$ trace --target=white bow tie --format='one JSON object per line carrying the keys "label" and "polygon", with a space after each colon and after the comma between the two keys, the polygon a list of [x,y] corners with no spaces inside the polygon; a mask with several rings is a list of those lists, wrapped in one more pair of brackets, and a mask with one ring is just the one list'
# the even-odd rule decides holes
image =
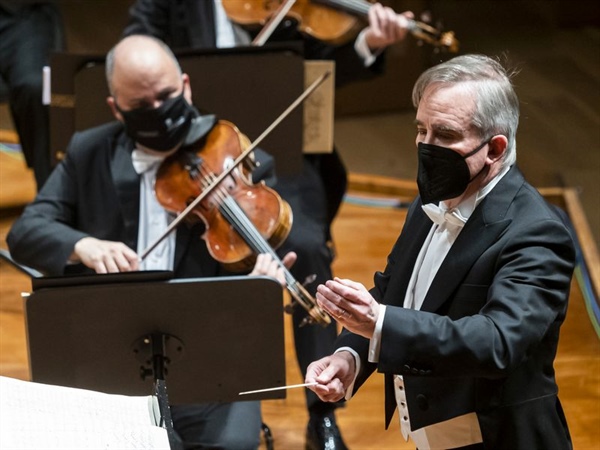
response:
{"label": "white bow tie", "polygon": [[137,149],[132,151],[132,160],[133,166],[135,170],[138,174],[142,174],[147,171],[153,168],[159,164],[163,161],[165,157],[160,155],[152,155]]}
{"label": "white bow tie", "polygon": [[463,227],[467,220],[457,209],[449,210],[445,210],[441,208],[437,205],[431,203],[422,206],[422,209],[433,222],[441,226],[444,222],[459,227]]}

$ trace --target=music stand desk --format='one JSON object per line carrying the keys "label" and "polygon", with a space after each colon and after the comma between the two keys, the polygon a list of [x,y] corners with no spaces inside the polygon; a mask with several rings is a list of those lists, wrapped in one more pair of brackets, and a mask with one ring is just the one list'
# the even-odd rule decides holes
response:
{"label": "music stand desk", "polygon": [[[155,379],[165,377],[170,404],[285,398],[285,390],[239,397],[238,392],[285,385],[285,364],[282,287],[276,280],[266,277],[233,276],[212,278],[122,282],[39,288],[24,300],[31,381],[75,387],[125,395],[148,395],[152,390]],[[157,360],[160,367],[164,374],[157,373]]]}

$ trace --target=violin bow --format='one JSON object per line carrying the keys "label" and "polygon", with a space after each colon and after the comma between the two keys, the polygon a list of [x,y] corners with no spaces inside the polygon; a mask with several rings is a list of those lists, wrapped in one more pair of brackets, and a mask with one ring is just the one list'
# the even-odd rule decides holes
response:
{"label": "violin bow", "polygon": [[228,176],[238,165],[242,163],[257,146],[297,107],[309,97],[319,86],[323,82],[332,74],[328,70],[317,79],[284,111],[263,131],[261,135],[248,146],[233,162],[231,166],[221,172],[222,173],[213,179],[211,185],[205,189],[175,218],[158,238],[141,253],[139,261],[143,261],[180,223],[205,197],[213,191],[220,182]]}
{"label": "violin bow", "polygon": [[265,44],[265,43],[292,7],[296,0],[284,0],[263,27],[251,43],[252,46],[261,46]]}

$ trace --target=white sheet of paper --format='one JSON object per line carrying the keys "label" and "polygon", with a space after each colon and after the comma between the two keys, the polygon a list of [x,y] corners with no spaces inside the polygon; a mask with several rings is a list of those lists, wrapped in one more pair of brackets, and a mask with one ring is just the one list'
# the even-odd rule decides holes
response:
{"label": "white sheet of paper", "polygon": [[149,407],[152,396],[128,396],[108,394],[93,391],[35,383],[0,376],[0,448],[15,450],[35,449],[42,450],[59,449],[63,450],[112,449],[170,449],[167,433],[166,429],[156,426]]}

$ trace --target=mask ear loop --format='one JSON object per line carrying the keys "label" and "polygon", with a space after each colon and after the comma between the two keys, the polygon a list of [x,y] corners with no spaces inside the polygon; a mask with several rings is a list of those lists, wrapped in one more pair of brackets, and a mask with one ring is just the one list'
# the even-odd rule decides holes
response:
{"label": "mask ear loop", "polygon": [[490,139],[485,140],[477,147],[470,152],[463,156],[463,159],[466,159],[472,156],[480,151],[485,145],[490,143],[492,138],[488,138]]}
{"label": "mask ear loop", "polygon": [[[479,152],[485,145],[490,143],[492,138],[483,141],[480,145],[470,152],[463,156],[464,161],[465,160],[471,156],[472,156]],[[474,180],[481,175],[481,174],[488,166],[484,164],[480,171],[471,178],[469,179],[469,183],[470,183]]]}

